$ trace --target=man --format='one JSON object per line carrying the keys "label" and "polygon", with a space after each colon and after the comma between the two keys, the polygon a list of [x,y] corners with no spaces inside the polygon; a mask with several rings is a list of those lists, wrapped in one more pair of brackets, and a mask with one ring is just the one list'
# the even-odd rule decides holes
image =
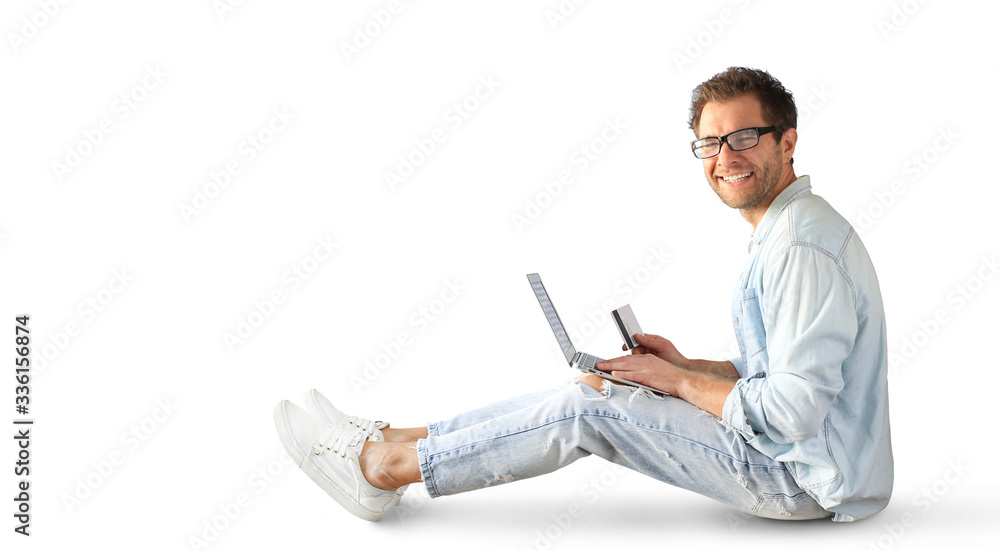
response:
{"label": "man", "polygon": [[810,188],[809,176],[796,177],[791,164],[797,140],[795,105],[789,92],[767,72],[733,67],[695,88],[691,109],[692,151],[702,161],[709,184],[727,206],[738,209],[753,228],[746,268],[732,298],[732,316],[741,356],[729,362],[686,359],[667,338],[639,334],[631,355],[600,362],[597,367],[618,377],[665,391],[671,396],[660,398],[589,374],[568,386],[502,402],[425,427],[394,430],[383,423],[345,416],[317,392],[309,394],[311,414],[284,400],[274,411],[280,439],[302,469],[343,506],[359,517],[377,521],[409,483],[423,482],[432,498],[549,473],[591,453],[763,518],[853,520],[868,517],[887,506],[893,479],[887,395],[887,352],[884,316],[877,278],[867,253],[853,228]]}

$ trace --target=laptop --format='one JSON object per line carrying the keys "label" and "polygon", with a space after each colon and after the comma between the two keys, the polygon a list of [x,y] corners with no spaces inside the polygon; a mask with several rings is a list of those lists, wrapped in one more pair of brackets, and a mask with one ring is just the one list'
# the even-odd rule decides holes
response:
{"label": "laptop", "polygon": [[570,366],[587,373],[594,374],[617,383],[644,389],[662,395],[670,395],[662,391],[637,383],[612,376],[609,372],[601,371],[594,366],[604,359],[582,352],[578,352],[569,337],[542,282],[540,276],[536,273],[526,275],[547,320],[551,327],[558,343]]}

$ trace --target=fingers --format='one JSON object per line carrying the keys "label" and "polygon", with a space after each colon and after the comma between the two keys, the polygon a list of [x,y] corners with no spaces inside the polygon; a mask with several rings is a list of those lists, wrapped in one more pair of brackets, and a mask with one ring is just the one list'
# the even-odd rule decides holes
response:
{"label": "fingers", "polygon": [[596,368],[602,371],[614,373],[616,371],[629,372],[644,368],[647,364],[646,357],[628,356],[619,357],[602,361],[595,364]]}
{"label": "fingers", "polygon": [[630,356],[624,356],[616,358],[601,361],[596,363],[595,367],[601,371],[610,372],[614,369],[622,367],[624,362],[630,359]]}
{"label": "fingers", "polygon": [[[634,355],[649,354],[653,354],[656,352],[652,349],[647,347],[641,344],[631,349],[631,354]],[[628,351],[627,345],[622,344],[622,351]]]}
{"label": "fingers", "polygon": [[618,378],[630,381],[632,380],[630,376],[632,372],[624,371],[611,371],[611,375]]}
{"label": "fingers", "polygon": [[653,354],[657,354],[661,352],[670,350],[673,347],[670,341],[658,335],[652,334],[636,334],[634,337],[639,344],[649,353]]}

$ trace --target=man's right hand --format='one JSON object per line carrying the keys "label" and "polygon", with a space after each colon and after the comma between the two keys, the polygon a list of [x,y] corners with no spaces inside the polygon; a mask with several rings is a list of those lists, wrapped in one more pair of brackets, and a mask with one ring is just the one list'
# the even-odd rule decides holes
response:
{"label": "man's right hand", "polygon": [[[688,359],[680,353],[672,343],[672,342],[658,335],[650,334],[636,334],[633,337],[639,345],[632,349],[632,354],[652,354],[674,365],[688,370]],[[623,350],[627,350],[627,346],[623,345]]]}

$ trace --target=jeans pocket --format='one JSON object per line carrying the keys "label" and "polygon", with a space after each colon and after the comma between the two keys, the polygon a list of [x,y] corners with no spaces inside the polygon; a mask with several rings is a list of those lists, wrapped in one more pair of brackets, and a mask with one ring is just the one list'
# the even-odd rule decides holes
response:
{"label": "jeans pocket", "polygon": [[802,520],[829,517],[830,513],[822,509],[816,501],[804,491],[795,495],[779,494],[761,494],[751,513],[758,517],[786,520]]}

